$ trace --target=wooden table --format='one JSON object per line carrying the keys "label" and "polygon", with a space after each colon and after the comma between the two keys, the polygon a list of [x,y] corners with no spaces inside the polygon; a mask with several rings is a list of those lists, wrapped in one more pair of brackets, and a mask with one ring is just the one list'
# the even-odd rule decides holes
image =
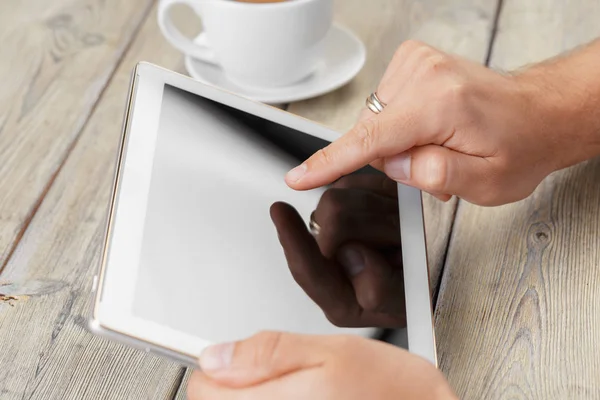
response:
{"label": "wooden table", "polygon": [[[183,72],[182,56],[163,40],[156,24],[156,4],[151,0],[3,0],[0,5],[0,292],[12,296],[0,298],[0,399],[183,399],[186,370],[161,359],[94,337],[86,331],[91,279],[97,266],[130,71],[137,61],[145,60]],[[550,176],[529,200],[490,210],[455,200],[446,205],[426,197],[426,220],[436,304],[435,317],[441,368],[462,399],[600,399],[600,291],[600,159]],[[362,73],[348,86],[320,98],[288,105],[289,111],[343,130],[350,128],[365,97],[373,90],[398,44],[409,38],[418,38],[440,48],[498,68],[509,69],[554,55],[600,35],[600,1],[590,0],[336,0],[336,19],[354,30],[368,46],[368,61]],[[178,13],[183,25],[193,30],[196,21],[186,12]]]}

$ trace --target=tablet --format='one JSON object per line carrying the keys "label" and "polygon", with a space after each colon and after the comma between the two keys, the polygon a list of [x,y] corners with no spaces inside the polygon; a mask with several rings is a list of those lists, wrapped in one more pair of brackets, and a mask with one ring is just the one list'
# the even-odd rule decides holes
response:
{"label": "tablet", "polygon": [[[402,279],[393,289],[396,303],[403,306],[409,351],[436,362],[421,196],[420,191],[393,183],[391,191],[382,194],[378,183],[371,193],[372,179],[385,183],[385,176],[367,168],[324,188],[300,193],[285,186],[284,173],[338,137],[339,133],[276,108],[255,102],[147,63],[140,63],[134,70],[120,148],[100,270],[93,282],[94,299],[90,328],[95,333],[193,366],[203,349],[211,343],[243,339],[265,329],[311,334],[353,334],[375,338],[379,333],[377,322],[388,310],[370,310],[378,318],[361,320],[364,296],[352,291],[362,272],[354,276],[339,257],[339,249],[357,246],[374,252],[384,248],[397,262],[382,258],[386,268],[397,268],[393,275]],[[332,308],[350,310],[349,319],[332,314]]]}

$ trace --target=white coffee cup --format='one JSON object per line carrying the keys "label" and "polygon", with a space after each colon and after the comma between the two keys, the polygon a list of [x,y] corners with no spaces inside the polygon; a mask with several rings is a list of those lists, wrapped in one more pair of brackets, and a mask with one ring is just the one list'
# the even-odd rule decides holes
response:
{"label": "white coffee cup", "polygon": [[[158,12],[158,22],[162,32],[172,45],[188,55],[206,62],[217,64],[222,68],[228,79],[239,85],[257,88],[279,87],[289,85],[299,81],[313,73],[321,57],[324,45],[324,40],[332,25],[333,0],[290,0],[281,2],[261,3],[251,3],[232,0],[161,0]],[[185,37],[175,26],[169,16],[168,11],[175,4],[188,4],[201,18],[204,32],[195,42]]]}

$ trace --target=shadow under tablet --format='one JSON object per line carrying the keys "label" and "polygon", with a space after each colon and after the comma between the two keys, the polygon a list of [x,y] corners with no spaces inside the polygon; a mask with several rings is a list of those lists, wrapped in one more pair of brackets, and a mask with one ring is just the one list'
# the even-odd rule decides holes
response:
{"label": "shadow under tablet", "polygon": [[[397,202],[394,183],[372,169],[364,169],[339,181],[331,187],[305,192],[295,192],[286,186],[283,179],[286,172],[329,142],[169,86],[165,86],[149,194],[133,310],[136,316],[212,341],[238,340],[261,330],[281,330],[306,333],[351,333],[377,337],[381,332],[370,327],[396,328],[404,325],[405,318]],[[296,211],[279,204],[273,212],[286,249],[285,256],[269,212],[271,205],[277,202],[289,203]],[[322,229],[315,243],[306,226],[312,211]],[[406,344],[403,330],[393,336],[396,344]],[[334,326],[327,317],[339,325],[355,327],[345,329]]]}

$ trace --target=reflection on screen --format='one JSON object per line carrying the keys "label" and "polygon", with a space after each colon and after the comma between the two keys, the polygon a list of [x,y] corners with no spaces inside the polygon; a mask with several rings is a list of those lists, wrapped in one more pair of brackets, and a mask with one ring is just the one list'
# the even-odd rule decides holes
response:
{"label": "reflection on screen", "polygon": [[281,330],[306,333],[355,333],[371,337],[379,332],[373,327],[396,328],[405,326],[404,299],[396,184],[374,170],[365,169],[343,178],[328,188],[297,193],[285,185],[283,178],[287,171],[324,146],[328,142],[169,86],[165,86],[148,202],[133,311],[135,315],[211,341],[237,340],[262,330]]}

